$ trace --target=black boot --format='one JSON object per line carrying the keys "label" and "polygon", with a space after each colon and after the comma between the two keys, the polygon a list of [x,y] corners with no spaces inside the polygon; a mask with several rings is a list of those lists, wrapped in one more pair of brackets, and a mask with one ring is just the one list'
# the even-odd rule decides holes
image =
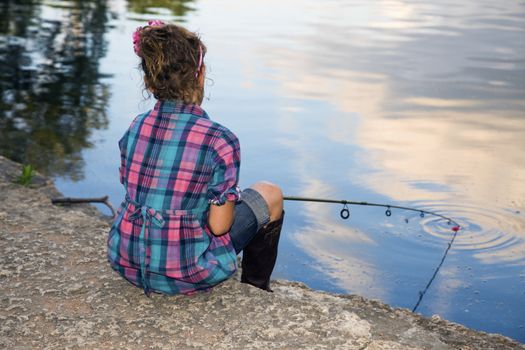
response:
{"label": "black boot", "polygon": [[261,228],[254,237],[243,250],[241,282],[250,284],[264,290],[271,292],[270,285],[270,278],[276,262],[278,250],[278,245],[284,217],[284,210],[280,219],[269,224],[265,227]]}

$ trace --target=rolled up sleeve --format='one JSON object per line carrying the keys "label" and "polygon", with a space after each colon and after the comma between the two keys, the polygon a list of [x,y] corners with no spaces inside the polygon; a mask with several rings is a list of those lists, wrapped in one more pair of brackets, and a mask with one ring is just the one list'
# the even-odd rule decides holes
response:
{"label": "rolled up sleeve", "polygon": [[226,201],[231,201],[236,202],[240,201],[240,189],[238,185],[240,170],[240,145],[236,136],[229,131],[224,133],[222,137],[215,143],[215,165],[212,179],[208,187],[207,197],[209,203],[219,206],[223,205]]}

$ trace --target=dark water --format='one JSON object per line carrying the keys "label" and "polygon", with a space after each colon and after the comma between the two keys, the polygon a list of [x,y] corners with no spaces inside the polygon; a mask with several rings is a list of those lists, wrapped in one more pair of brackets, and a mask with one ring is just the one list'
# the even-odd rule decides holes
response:
{"label": "dark water", "polygon": [[[200,32],[208,47],[207,63],[209,79],[204,107],[214,119],[230,127],[240,138],[243,154],[241,176],[242,187],[263,178],[280,184],[286,195],[333,198],[413,206],[451,216],[463,226],[417,311],[429,316],[435,314],[476,329],[500,333],[525,342],[525,2],[521,1],[358,1],[354,0],[237,2],[219,1],[2,1],[0,17],[0,153],[33,166],[55,178],[60,191],[75,197],[109,195],[116,206],[124,193],[118,181],[119,156],[117,142],[134,115],[151,107],[153,101],[145,100],[130,37],[134,29],[152,17],[174,21]],[[396,210],[387,218],[382,208],[352,207],[350,221],[339,219],[340,205],[286,202],[287,220],[275,277],[303,281],[313,288],[342,293],[355,293],[412,309],[435,271],[453,235],[448,224],[437,218]]]}

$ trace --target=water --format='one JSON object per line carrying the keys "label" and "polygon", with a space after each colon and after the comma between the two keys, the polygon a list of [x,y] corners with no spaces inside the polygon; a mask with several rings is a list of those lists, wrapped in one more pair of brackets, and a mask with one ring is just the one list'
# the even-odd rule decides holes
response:
{"label": "water", "polygon": [[[417,311],[425,315],[437,314],[476,329],[501,333],[525,343],[525,2],[521,1],[425,1],[359,1],[355,0],[299,1],[125,1],[3,1],[0,17],[1,104],[0,147],[2,154],[33,165],[54,178],[61,192],[77,197],[109,195],[114,205],[118,205],[124,193],[118,181],[119,156],[117,142],[133,116],[152,107],[153,101],[145,100],[130,37],[134,29],[152,17],[175,21],[199,32],[209,49],[205,59],[209,76],[204,107],[212,118],[230,127],[241,138],[242,154],[241,186],[265,179],[280,184],[286,195],[356,200],[422,208],[455,218],[463,227]],[[316,289],[375,297],[395,306],[413,308],[442,258],[453,233],[444,220],[394,209],[388,218],[381,207],[350,207],[350,221],[339,218],[340,205],[287,202],[284,233],[275,277],[301,281]]]}

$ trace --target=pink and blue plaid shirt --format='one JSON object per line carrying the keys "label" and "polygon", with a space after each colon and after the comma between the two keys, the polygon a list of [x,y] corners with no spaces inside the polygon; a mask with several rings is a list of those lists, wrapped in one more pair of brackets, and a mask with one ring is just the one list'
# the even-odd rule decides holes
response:
{"label": "pink and blue plaid shirt", "polygon": [[229,278],[236,270],[236,255],[229,233],[219,236],[213,235],[207,225],[207,217],[210,203],[221,205],[228,201],[240,201],[238,182],[240,163],[240,147],[237,137],[225,127],[210,120],[207,114],[197,105],[189,105],[173,101],[158,101],[153,110],[137,117],[119,142],[121,156],[120,179],[126,190],[126,197],[111,228],[108,239],[108,258],[112,268],[133,284],[143,288],[146,294],[155,291],[169,294],[190,293],[201,290],[206,290]]}

